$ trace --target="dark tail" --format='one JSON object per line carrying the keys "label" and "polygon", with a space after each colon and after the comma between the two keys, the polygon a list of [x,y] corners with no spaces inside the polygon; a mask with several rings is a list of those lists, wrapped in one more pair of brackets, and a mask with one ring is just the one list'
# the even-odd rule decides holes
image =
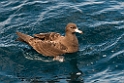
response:
{"label": "dark tail", "polygon": [[16,34],[20,37],[15,40],[23,42],[28,43],[30,39],[34,38],[33,37],[26,34],[24,34],[20,32],[16,32]]}

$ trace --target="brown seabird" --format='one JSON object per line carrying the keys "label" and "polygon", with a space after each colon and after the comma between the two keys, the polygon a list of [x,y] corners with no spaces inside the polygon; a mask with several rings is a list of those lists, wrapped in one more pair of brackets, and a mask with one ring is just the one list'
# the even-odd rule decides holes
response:
{"label": "brown seabird", "polygon": [[57,60],[61,62],[63,62],[64,58],[62,55],[66,53],[73,53],[78,51],[79,47],[78,40],[75,34],[75,32],[81,33],[82,34],[83,32],[77,28],[76,24],[72,23],[68,23],[65,29],[65,36],[61,36],[59,33],[53,32],[46,33],[34,34],[34,36],[30,36],[26,34],[24,34],[20,32],[16,32],[19,37],[17,40],[24,42],[28,44],[33,47],[33,49],[37,51],[39,53],[45,56],[50,56],[54,57],[53,60]]}

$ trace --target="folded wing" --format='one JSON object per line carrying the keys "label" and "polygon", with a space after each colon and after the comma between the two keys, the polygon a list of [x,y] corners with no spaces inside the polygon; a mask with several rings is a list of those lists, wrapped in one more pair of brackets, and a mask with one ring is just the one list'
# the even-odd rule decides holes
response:
{"label": "folded wing", "polygon": [[55,32],[49,32],[51,33],[46,33],[34,34],[34,37],[37,38],[42,39],[40,40],[44,40],[47,41],[45,40],[53,41],[59,38],[60,36],[60,34]]}
{"label": "folded wing", "polygon": [[[29,45],[33,47],[33,50],[34,48],[37,52],[46,56],[56,56],[61,55],[66,53],[67,47],[60,43],[61,42],[51,41],[56,39],[57,37],[58,39],[59,34],[55,33],[46,34],[38,35],[34,35],[38,37],[33,37],[26,34],[20,33],[22,32],[17,32],[18,37],[19,36],[18,40],[28,43]],[[43,41],[41,38],[41,37],[45,36],[43,37],[45,37]],[[48,36],[49,39],[47,39]]]}
{"label": "folded wing", "polygon": [[30,42],[30,44],[37,52],[46,56],[56,56],[60,55],[65,54],[67,49],[65,45],[64,47],[64,45],[60,43],[56,43],[52,41],[46,41],[38,40],[34,38],[34,40],[33,38]]}

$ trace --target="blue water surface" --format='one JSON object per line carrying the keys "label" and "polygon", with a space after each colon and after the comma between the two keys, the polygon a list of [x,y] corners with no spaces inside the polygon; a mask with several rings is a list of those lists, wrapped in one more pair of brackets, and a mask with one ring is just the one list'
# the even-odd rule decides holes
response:
{"label": "blue water surface", "polygon": [[[0,0],[0,83],[124,83],[124,0]],[[80,45],[79,51],[75,53],[71,54],[65,54],[65,62],[61,63],[57,61],[53,61],[51,57],[45,57],[38,53],[29,46],[23,43],[14,40],[17,38],[16,31],[19,31],[31,35],[42,32],[51,32],[53,31],[58,32],[64,35],[65,31],[65,25],[70,22],[76,23],[80,30],[81,30],[85,33],[81,35],[80,34],[76,34],[78,38]]]}

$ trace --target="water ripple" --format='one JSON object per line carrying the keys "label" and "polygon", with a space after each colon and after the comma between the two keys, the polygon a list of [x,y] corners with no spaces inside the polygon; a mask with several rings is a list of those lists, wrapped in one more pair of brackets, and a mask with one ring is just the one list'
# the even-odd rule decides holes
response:
{"label": "water ripple", "polygon": [[113,54],[109,57],[111,59],[121,54],[124,54],[124,50],[120,50],[122,51],[119,51]]}
{"label": "water ripple", "polygon": [[[97,83],[104,82],[110,83],[111,82],[117,83],[115,82],[119,83],[123,83],[124,77],[120,75],[123,75],[123,73],[124,75],[123,70],[121,72],[115,73],[109,72],[109,68],[104,71],[98,73],[97,75],[91,76],[85,81],[88,82],[95,83],[93,82]],[[103,75],[105,76],[100,76]],[[102,78],[102,79],[101,80],[101,78]]]}
{"label": "water ripple", "polygon": [[114,1],[111,2],[111,0],[109,4],[111,5],[107,8],[105,8],[97,12],[93,13],[93,15],[97,15],[105,12],[111,11],[115,11],[118,10],[116,11],[121,10],[120,12],[123,14],[124,13],[123,8],[124,8],[123,4],[124,4],[122,1],[121,3],[117,1],[112,2]]}
{"label": "water ripple", "polygon": [[114,25],[115,24],[120,25],[118,24],[124,23],[124,20],[120,20],[122,21],[114,21],[110,22],[104,21],[100,21],[90,25],[88,26],[93,27],[97,27],[102,25],[113,24]]}
{"label": "water ripple", "polygon": [[[10,81],[16,82],[17,81],[21,83],[23,82],[38,81],[49,79],[54,83],[54,79],[60,80],[62,82],[67,82],[75,80],[84,78],[84,82],[89,83],[94,83],[105,82],[112,83],[110,82],[122,83],[124,79],[123,77],[124,71],[123,62],[124,48],[123,50],[124,40],[124,32],[123,34],[124,28],[124,1],[120,0],[119,1],[115,0],[105,1],[99,0],[83,0],[85,1],[77,0],[71,0],[73,1],[65,0],[58,1],[56,0],[50,0],[52,1],[46,0],[47,1],[39,0],[6,0],[2,0],[0,3],[0,42],[0,69],[1,67],[0,74],[2,77],[0,78],[3,82]],[[84,35],[77,35],[79,39],[80,44],[80,48],[79,52],[72,54],[71,53],[72,57],[65,56],[66,61],[62,63],[54,62],[51,58],[47,58],[42,56],[23,43],[15,42],[17,36],[14,32],[19,31],[33,35],[32,34],[40,32],[57,31],[64,34],[63,26],[70,22],[74,22],[84,31]],[[83,76],[79,76],[75,75],[75,72],[82,72]],[[25,81],[20,80],[21,76],[22,77]],[[37,76],[39,78],[37,81]],[[52,77],[55,76],[57,77]]]}

